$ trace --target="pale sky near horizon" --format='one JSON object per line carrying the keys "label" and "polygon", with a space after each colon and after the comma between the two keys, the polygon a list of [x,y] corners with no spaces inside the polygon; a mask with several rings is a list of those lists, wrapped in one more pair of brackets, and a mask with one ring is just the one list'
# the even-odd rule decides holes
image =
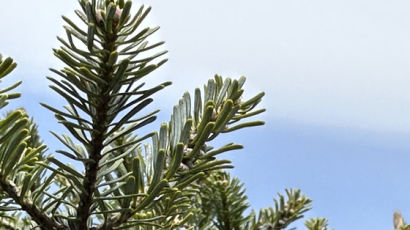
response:
{"label": "pale sky near horizon", "polygon": [[[256,128],[223,137],[226,142],[234,141],[246,145],[244,150],[226,155],[237,167],[231,172],[244,182],[253,207],[258,208],[270,205],[274,196],[288,187],[297,187],[313,199],[314,208],[307,216],[324,216],[329,218],[329,225],[337,230],[392,229],[392,214],[395,209],[400,209],[410,222],[410,166],[410,22],[410,2],[402,0],[262,0],[255,1],[231,0],[190,1],[186,0],[162,1],[135,1],[134,8],[142,2],[153,7],[148,24],[160,25],[161,29],[154,39],[165,40],[169,61],[164,67],[145,80],[156,82],[171,80],[175,84],[159,94],[152,109],[159,107],[164,110],[159,120],[167,120],[170,108],[185,91],[201,85],[216,73],[232,77],[247,76],[248,96],[261,91],[267,92],[263,104],[267,112],[259,117],[268,123],[263,127]],[[44,77],[51,74],[47,69],[60,65],[50,49],[58,46],[56,35],[63,35],[61,14],[73,16],[72,10],[79,7],[76,0],[53,1],[49,0],[25,1],[0,1],[2,6],[8,5],[0,15],[0,53],[14,58],[20,65],[10,80],[23,79],[22,98],[12,104],[26,107],[39,124],[43,139],[50,140],[49,129],[66,132],[56,125],[52,114],[39,106],[39,101],[55,105],[59,103]],[[48,144],[51,150],[60,147],[55,140]]]}

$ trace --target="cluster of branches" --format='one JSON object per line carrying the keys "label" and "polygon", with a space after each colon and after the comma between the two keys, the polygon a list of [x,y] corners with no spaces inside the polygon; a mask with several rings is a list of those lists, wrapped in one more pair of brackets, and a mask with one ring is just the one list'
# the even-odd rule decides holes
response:
{"label": "cluster of branches", "polygon": [[[132,2],[120,0],[79,0],[81,10],[74,11],[83,24],[76,24],[64,15],[66,38],[57,37],[62,45],[53,52],[66,66],[61,70],[51,69],[56,77],[47,77],[51,83],[50,88],[66,100],[67,104],[61,108],[41,103],[46,108],[53,112],[57,121],[67,129],[68,134],[51,133],[63,144],[64,149],[57,150],[58,157],[54,154],[46,155],[47,147],[41,142],[35,125],[23,109],[18,109],[7,114],[0,122],[0,227],[8,229],[70,229],[74,230],[97,229],[101,230],[122,229],[284,229],[310,208],[310,201],[297,190],[287,190],[287,198],[281,195],[274,208],[263,209],[258,215],[242,216],[248,205],[240,182],[219,170],[233,167],[231,161],[215,158],[222,153],[243,148],[240,144],[229,143],[220,147],[210,146],[210,142],[223,133],[228,133],[244,128],[263,125],[263,121],[254,121],[248,119],[265,111],[257,107],[265,93],[260,93],[249,99],[242,98],[245,78],[233,79],[217,75],[206,83],[202,89],[196,88],[193,97],[187,91],[174,108],[169,122],[162,123],[158,131],[137,135],[136,131],[155,120],[157,111],[141,113],[153,100],[151,96],[172,83],[166,82],[150,88],[144,87],[143,78],[166,62],[164,50],[156,51],[164,42],[149,43],[148,38],[159,28],[139,28],[151,9],[141,6],[134,15],[131,10]],[[19,93],[10,93],[20,82],[0,91],[0,108],[6,106],[9,100],[19,97]],[[0,79],[10,73],[17,66],[11,58],[0,59]],[[309,229],[322,230],[327,229],[326,219],[313,219],[305,224]]]}
{"label": "cluster of branches", "polygon": [[[193,218],[186,225],[187,228],[197,229],[224,230],[275,230],[286,229],[297,220],[303,218],[304,213],[311,209],[311,200],[304,195],[302,195],[300,190],[294,190],[292,189],[286,190],[286,195],[278,194],[278,199],[274,199],[274,205],[271,207],[260,209],[257,215],[254,209],[247,215],[246,211],[250,206],[247,200],[244,189],[238,178],[231,178],[228,172],[220,171],[212,172],[208,177],[198,181],[195,187],[199,189],[195,197],[194,206],[195,206]],[[326,218],[311,218],[305,221],[305,225],[308,230],[327,230],[329,225]]]}

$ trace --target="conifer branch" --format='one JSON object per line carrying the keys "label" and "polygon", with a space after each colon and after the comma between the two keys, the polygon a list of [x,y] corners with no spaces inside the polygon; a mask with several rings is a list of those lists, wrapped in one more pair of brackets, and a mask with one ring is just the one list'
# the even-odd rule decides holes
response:
{"label": "conifer branch", "polygon": [[59,224],[52,219],[40,210],[36,206],[30,198],[21,196],[20,191],[14,183],[10,180],[0,179],[0,184],[1,190],[9,196],[20,206],[22,210],[26,211],[30,216],[38,225],[47,229],[65,229],[64,225]]}
{"label": "conifer branch", "polygon": [[[110,89],[106,86],[102,86],[100,90],[101,93],[97,96],[101,100],[98,100],[95,106],[95,112],[96,116],[93,117],[92,126],[91,139],[88,154],[89,152],[89,159],[93,160],[86,163],[85,172],[85,179],[82,186],[86,189],[86,193],[81,193],[80,198],[81,202],[78,208],[77,215],[79,222],[79,229],[87,229],[87,222],[90,215],[90,208],[92,204],[92,200],[96,186],[98,167],[101,157],[101,153],[103,149],[104,135],[107,130],[108,117],[107,114],[110,106],[108,104],[111,99],[108,93]],[[105,50],[110,53],[116,50],[115,43],[116,35],[108,35],[104,37],[104,42],[102,45]],[[103,79],[107,79],[113,75],[113,68],[104,64],[109,60],[107,55],[100,64],[100,68],[102,69],[101,78]]]}
{"label": "conifer branch", "polygon": [[309,230],[328,230],[328,220],[325,218],[312,218],[305,221],[305,225],[308,229]]}

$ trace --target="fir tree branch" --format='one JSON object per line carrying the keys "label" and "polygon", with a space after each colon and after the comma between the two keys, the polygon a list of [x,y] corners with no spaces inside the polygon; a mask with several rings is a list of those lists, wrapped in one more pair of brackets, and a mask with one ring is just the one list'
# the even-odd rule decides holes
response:
{"label": "fir tree branch", "polygon": [[312,218],[305,221],[305,225],[308,229],[309,230],[328,230],[328,220],[325,218]]}
{"label": "fir tree branch", "polygon": [[20,192],[19,190],[13,182],[9,180],[0,180],[0,185],[1,189],[11,197],[15,202],[21,206],[22,210],[26,211],[30,216],[39,226],[44,227],[51,230],[54,229],[66,229],[65,227],[59,224],[52,219],[46,215],[40,209],[39,210],[29,197],[22,197],[20,196]]}
{"label": "fir tree branch", "polygon": [[[87,229],[87,221],[90,215],[90,208],[92,204],[94,191],[96,186],[98,167],[101,157],[101,153],[104,147],[103,143],[105,139],[104,136],[107,129],[108,114],[109,103],[112,98],[106,93],[109,89],[107,85],[100,90],[101,93],[100,98],[95,107],[96,111],[96,115],[93,119],[93,130],[91,133],[91,144],[88,158],[93,160],[86,163],[85,174],[85,178],[83,185],[87,192],[80,195],[81,201],[77,211],[77,217],[79,220],[79,229]],[[101,78],[106,79],[114,73],[113,68],[104,64],[108,61],[108,55],[99,67],[103,69]],[[107,36],[104,45],[103,43],[103,48],[111,52],[116,50],[115,44],[116,36]]]}
{"label": "fir tree branch", "polygon": [[[170,84],[165,83],[146,91],[139,91],[139,87],[132,90],[132,85],[138,80],[163,64],[166,60],[161,61],[155,65],[146,65],[157,56],[153,56],[143,61],[137,72],[132,72],[130,62],[137,54],[131,55],[124,59],[118,61],[118,53],[117,49],[122,43],[121,33],[126,29],[123,24],[129,16],[129,7],[131,7],[131,0],[125,4],[107,0],[105,6],[100,4],[96,6],[94,1],[90,2],[85,0],[80,3],[88,17],[86,21],[89,27],[88,33],[82,33],[87,35],[88,43],[88,50],[93,54],[101,53],[97,60],[91,62],[86,55],[80,59],[69,55],[63,50],[57,50],[55,55],[65,62],[88,88],[86,94],[88,98],[85,99],[78,95],[68,96],[62,90],[56,91],[76,107],[87,113],[91,118],[92,127],[65,122],[64,124],[75,137],[81,141],[87,138],[83,138],[74,131],[81,128],[85,137],[84,131],[89,132],[90,140],[82,141],[86,148],[88,155],[85,164],[85,174],[82,183],[84,190],[80,195],[80,201],[77,213],[78,225],[79,229],[87,229],[89,219],[92,213],[91,207],[94,202],[94,194],[98,189],[101,179],[98,175],[110,176],[111,172],[117,169],[117,166],[123,167],[119,159],[111,162],[115,167],[106,167],[99,162],[103,159],[107,162],[111,159],[103,158],[102,153],[104,148],[121,137],[153,121],[157,118],[151,113],[139,122],[132,122],[128,129],[118,132],[126,124],[130,123],[131,118],[153,101],[148,97]],[[120,196],[122,180],[117,182],[107,196],[113,194]],[[104,214],[104,223],[117,209],[106,210],[99,212]],[[126,110],[130,110],[116,122],[115,119],[119,113]],[[83,42],[82,35],[70,30],[69,32]],[[150,30],[140,34],[146,37],[154,32]],[[132,98],[130,92],[141,94],[138,98]],[[73,90],[69,90],[59,87],[72,95]],[[87,101],[88,105],[80,104],[79,101]],[[66,120],[60,115],[60,122]],[[103,200],[98,208],[104,206]],[[135,42],[143,38],[137,37]],[[138,24],[132,26],[135,30]],[[98,45],[92,43],[97,40]],[[102,171],[104,167],[109,171]],[[125,215],[120,215],[122,220]],[[129,207],[121,207],[125,210]],[[81,90],[77,85],[77,90]],[[120,23],[119,18],[122,18]]]}

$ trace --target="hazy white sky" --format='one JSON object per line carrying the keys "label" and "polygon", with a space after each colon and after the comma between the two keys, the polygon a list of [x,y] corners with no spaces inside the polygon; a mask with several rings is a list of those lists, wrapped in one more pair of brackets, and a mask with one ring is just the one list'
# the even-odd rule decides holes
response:
{"label": "hazy white sky", "polygon": [[[134,1],[135,5],[141,2],[154,6],[148,22],[162,27],[154,39],[165,40],[170,60],[165,66],[150,77],[155,82],[171,79],[175,84],[168,89],[167,97],[157,97],[160,106],[174,104],[185,90],[190,90],[202,84],[216,73],[232,77],[244,75],[248,77],[247,89],[251,95],[259,91],[266,91],[264,105],[268,110],[262,118],[268,121],[264,129],[256,129],[262,141],[258,143],[245,137],[255,131],[244,132],[242,139],[254,155],[251,160],[248,155],[232,155],[238,165],[236,175],[240,175],[248,186],[249,196],[256,207],[269,205],[262,196],[270,196],[285,186],[300,187],[316,200],[314,214],[328,216],[335,227],[353,230],[390,228],[391,224],[391,213],[397,208],[410,212],[409,184],[403,185],[403,181],[407,181],[410,145],[408,143],[410,128],[410,1],[400,0],[224,0],[193,1],[185,0],[161,1]],[[48,84],[43,76],[50,74],[47,68],[59,65],[50,49],[58,45],[55,35],[63,35],[61,14],[73,16],[72,10],[78,8],[76,0],[58,0],[12,1],[0,0],[2,7],[0,17],[0,52],[17,60],[19,64],[14,76],[26,80],[22,88],[28,97],[23,95],[22,105],[30,107],[41,126],[49,128],[52,114],[38,109],[38,101],[50,101],[55,94],[45,88]],[[297,165],[297,169],[289,172],[289,165]],[[398,138],[389,133],[405,133]],[[251,177],[261,175],[259,181]]]}
{"label": "hazy white sky", "polygon": [[[401,131],[410,131],[410,77],[410,18],[408,1],[353,0],[333,1],[324,0],[252,1],[198,1],[177,0],[173,1],[141,1],[154,6],[149,21],[162,26],[157,38],[167,41],[170,61],[158,78],[174,80],[175,100],[185,90],[194,87],[216,73],[232,76],[247,75],[249,87],[254,92],[262,90],[267,92],[265,104],[269,111],[268,116],[302,122],[336,126],[350,126],[363,129]],[[2,52],[14,56],[23,67],[41,68],[43,75],[26,76],[30,79],[42,79],[46,68],[55,62],[50,49],[56,46],[56,34],[62,34],[60,14],[73,15],[72,9],[78,6],[76,1],[37,0],[33,1],[7,1],[7,10],[3,10],[0,23],[3,32],[0,38]],[[187,78],[199,80],[185,82]]]}

